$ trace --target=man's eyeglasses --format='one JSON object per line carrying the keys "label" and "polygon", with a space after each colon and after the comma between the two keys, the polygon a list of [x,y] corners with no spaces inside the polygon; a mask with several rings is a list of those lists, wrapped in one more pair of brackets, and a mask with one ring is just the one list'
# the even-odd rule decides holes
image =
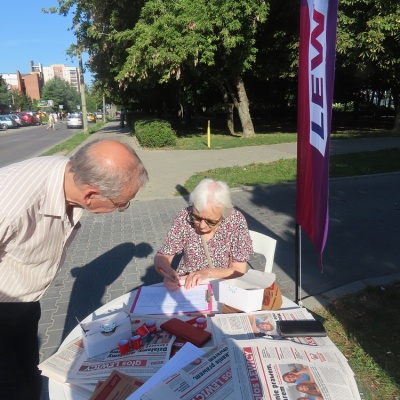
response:
{"label": "man's eyeglasses", "polygon": [[193,223],[201,223],[201,221],[203,221],[211,228],[215,227],[222,219],[222,215],[218,220],[215,220],[204,218],[192,212],[189,213],[190,221]]}
{"label": "man's eyeglasses", "polygon": [[129,201],[126,203],[118,204],[113,201],[114,200],[109,199],[107,199],[111,201],[114,206],[119,212],[123,212],[127,210],[128,209],[130,205],[130,201]]}

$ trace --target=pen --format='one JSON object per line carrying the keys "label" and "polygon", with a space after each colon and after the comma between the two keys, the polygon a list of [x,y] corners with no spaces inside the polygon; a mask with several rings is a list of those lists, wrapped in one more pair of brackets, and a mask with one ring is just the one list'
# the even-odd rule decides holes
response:
{"label": "pen", "polygon": [[[161,267],[156,267],[157,271],[162,275],[167,278],[171,280],[171,281],[176,283],[176,282],[175,278],[171,276]],[[180,287],[181,286],[179,282],[176,284]]]}

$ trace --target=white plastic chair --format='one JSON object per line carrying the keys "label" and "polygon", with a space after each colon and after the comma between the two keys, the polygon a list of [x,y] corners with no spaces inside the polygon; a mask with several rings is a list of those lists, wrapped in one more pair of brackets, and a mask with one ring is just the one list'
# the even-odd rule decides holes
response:
{"label": "white plastic chair", "polygon": [[252,240],[253,245],[253,249],[255,253],[262,254],[265,258],[265,265],[264,272],[272,272],[273,265],[276,246],[276,240],[264,234],[250,230],[249,229],[250,236]]}

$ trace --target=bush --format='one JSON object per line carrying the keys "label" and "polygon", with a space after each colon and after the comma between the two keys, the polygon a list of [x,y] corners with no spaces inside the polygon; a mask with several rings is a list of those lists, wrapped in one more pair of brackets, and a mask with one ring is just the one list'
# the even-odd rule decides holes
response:
{"label": "bush", "polygon": [[161,120],[140,120],[135,122],[134,127],[135,134],[138,141],[141,146],[146,147],[159,147],[174,146],[176,143],[176,138],[173,130],[169,122]]}

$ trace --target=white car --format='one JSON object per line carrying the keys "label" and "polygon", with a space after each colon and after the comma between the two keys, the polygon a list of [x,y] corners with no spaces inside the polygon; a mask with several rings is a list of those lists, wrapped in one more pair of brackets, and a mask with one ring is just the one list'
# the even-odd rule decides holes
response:
{"label": "white car", "polygon": [[81,112],[73,112],[75,113],[71,113],[67,118],[67,129],[72,128],[82,128],[83,126],[83,116]]}
{"label": "white car", "polygon": [[103,119],[103,113],[101,112],[96,112],[95,116],[96,114],[96,119],[101,120]]}
{"label": "white car", "polygon": [[5,130],[9,128],[17,128],[18,126],[17,122],[9,116],[7,115],[0,115],[0,129],[4,129]]}
{"label": "white car", "polygon": [[9,117],[13,119],[17,124],[19,126],[25,126],[26,124],[26,122],[17,114],[10,114]]}

